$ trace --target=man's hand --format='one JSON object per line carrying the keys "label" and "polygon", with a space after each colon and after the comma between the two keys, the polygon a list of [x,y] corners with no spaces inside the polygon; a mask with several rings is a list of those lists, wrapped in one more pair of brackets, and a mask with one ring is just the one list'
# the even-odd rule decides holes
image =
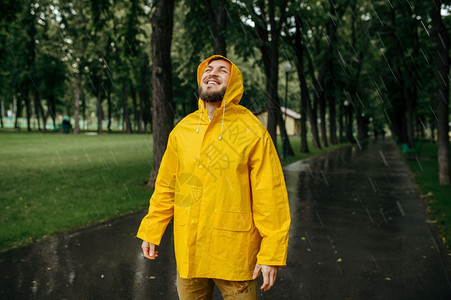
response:
{"label": "man's hand", "polygon": [[265,265],[256,264],[253,275],[253,279],[256,279],[261,271],[263,278],[263,283],[261,287],[261,290],[265,291],[265,292],[269,290],[274,284],[275,283],[278,271],[278,267]]}
{"label": "man's hand", "polygon": [[153,260],[157,257],[158,257],[158,251],[155,251],[155,245],[144,240],[141,247],[145,258]]}

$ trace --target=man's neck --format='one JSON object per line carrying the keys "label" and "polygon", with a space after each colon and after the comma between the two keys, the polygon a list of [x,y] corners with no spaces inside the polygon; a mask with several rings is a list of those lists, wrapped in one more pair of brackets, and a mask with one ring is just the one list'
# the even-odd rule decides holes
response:
{"label": "man's neck", "polygon": [[219,108],[221,105],[222,100],[217,102],[205,102],[205,106],[207,110],[210,121],[212,119],[217,108]]}

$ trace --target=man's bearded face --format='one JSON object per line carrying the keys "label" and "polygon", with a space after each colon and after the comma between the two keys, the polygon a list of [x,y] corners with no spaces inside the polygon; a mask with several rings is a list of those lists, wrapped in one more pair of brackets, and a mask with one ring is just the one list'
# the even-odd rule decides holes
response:
{"label": "man's bearded face", "polygon": [[231,65],[228,61],[222,60],[214,60],[207,66],[202,76],[198,91],[200,98],[206,102],[217,102],[222,101],[226,91],[228,82],[230,77],[230,73]]}

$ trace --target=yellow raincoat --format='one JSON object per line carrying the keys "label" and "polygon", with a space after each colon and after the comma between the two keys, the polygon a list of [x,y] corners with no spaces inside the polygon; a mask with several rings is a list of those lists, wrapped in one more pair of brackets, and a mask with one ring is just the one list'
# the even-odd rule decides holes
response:
{"label": "yellow raincoat", "polygon": [[[270,136],[259,120],[247,109],[238,104],[243,94],[242,73],[232,62],[231,73],[223,101],[210,122],[203,100],[199,98],[199,110],[189,115],[179,122],[170,134],[166,151],[163,157],[156,181],[155,191],[150,200],[149,212],[140,225],[137,236],[143,240],[158,245],[169,222],[174,216],[174,243],[178,272],[182,278],[202,277],[238,281],[251,280],[256,263],[265,265],[286,266],[287,249],[290,215],[286,187],[279,159]],[[201,63],[198,68],[197,79],[199,84],[204,70],[213,56]]]}

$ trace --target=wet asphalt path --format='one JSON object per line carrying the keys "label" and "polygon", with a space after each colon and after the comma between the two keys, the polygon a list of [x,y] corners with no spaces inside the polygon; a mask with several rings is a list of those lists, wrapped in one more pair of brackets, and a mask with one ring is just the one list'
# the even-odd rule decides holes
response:
{"label": "wet asphalt path", "polygon": [[[328,154],[292,164],[284,168],[290,202],[292,219],[288,257],[288,266],[280,271],[276,286],[268,292],[259,294],[259,299],[451,299],[450,273],[442,259],[446,255],[437,244],[427,223],[423,201],[419,196],[405,165],[394,143],[388,140],[352,147],[346,147]],[[177,299],[175,282],[176,274],[172,240],[172,228],[170,224],[159,249],[159,258],[155,261],[147,261],[140,253],[140,241],[134,237],[141,218],[146,214],[142,211],[93,227],[48,238],[25,247],[0,253],[0,299]],[[216,290],[215,299],[221,299]]]}

